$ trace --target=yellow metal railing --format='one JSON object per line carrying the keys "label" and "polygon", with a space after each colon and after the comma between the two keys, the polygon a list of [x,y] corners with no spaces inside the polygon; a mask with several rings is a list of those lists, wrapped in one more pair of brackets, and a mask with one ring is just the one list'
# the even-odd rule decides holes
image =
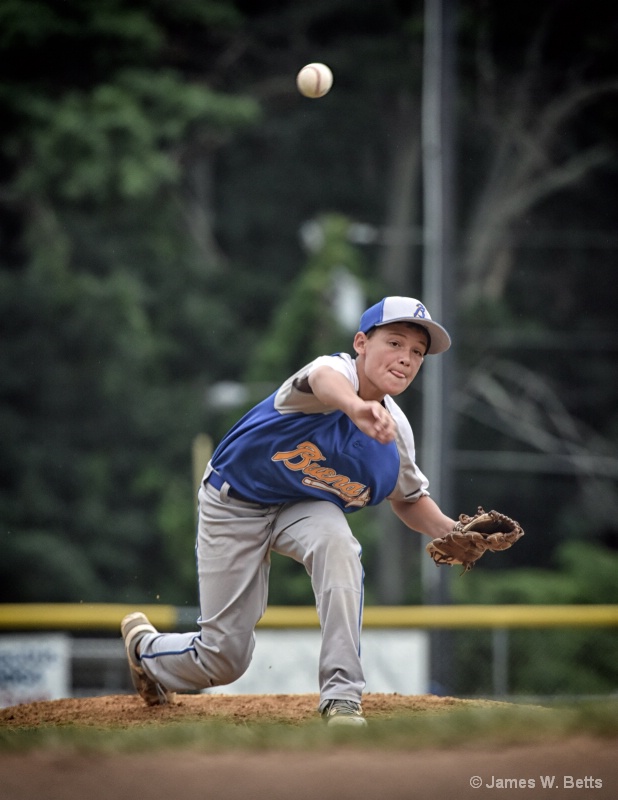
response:
{"label": "yellow metal railing", "polygon": [[[446,629],[469,628],[501,628],[610,627],[618,626],[618,605],[447,605],[443,606],[370,606],[365,608],[363,624],[364,628],[442,628]],[[0,604],[0,630],[118,630],[120,621],[124,615],[136,610],[143,611],[157,628],[168,631],[180,628],[186,630],[194,625],[199,613],[198,609],[156,604],[133,605],[93,603],[65,604],[51,603],[47,604],[33,603],[29,604]],[[258,625],[265,628],[315,628],[320,626],[315,608],[306,606],[271,606]]]}

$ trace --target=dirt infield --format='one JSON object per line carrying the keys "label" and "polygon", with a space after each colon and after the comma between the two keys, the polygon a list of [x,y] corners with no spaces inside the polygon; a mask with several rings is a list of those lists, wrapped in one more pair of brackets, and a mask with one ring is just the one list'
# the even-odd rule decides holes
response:
{"label": "dirt infield", "polygon": [[[588,735],[574,735],[565,739],[504,747],[491,742],[436,748],[435,742],[410,749],[362,748],[347,742],[310,752],[263,750],[203,752],[196,748],[134,753],[90,752],[59,746],[25,752],[0,752],[0,799],[5,800],[121,800],[146,797],[150,800],[246,800],[348,800],[396,800],[501,797],[613,799],[618,795],[617,739],[596,738]],[[183,695],[176,706],[147,708],[137,696],[116,696],[35,703],[0,710],[0,733],[29,728],[75,725],[114,729],[159,726],[166,723],[223,720],[243,727],[252,722],[270,720],[295,725],[316,716],[317,695]],[[470,701],[429,696],[367,695],[363,703],[368,720],[388,718],[400,712],[439,713],[462,707],[497,705],[487,701]]]}
{"label": "dirt infield", "polygon": [[[200,721],[214,718],[235,722],[253,722],[268,721],[292,723],[311,719],[317,716],[318,695],[233,695],[199,694],[195,695],[177,695],[177,704],[164,706],[147,707],[137,695],[127,695],[63,700],[26,704],[0,710],[0,726],[19,727],[31,727],[43,725],[64,725],[70,723],[82,725],[125,727],[163,722]],[[468,705],[496,705],[489,701],[471,701],[425,695],[421,696],[405,696],[394,694],[367,694],[362,702],[367,718],[384,718],[400,712],[415,712],[438,711]]]}

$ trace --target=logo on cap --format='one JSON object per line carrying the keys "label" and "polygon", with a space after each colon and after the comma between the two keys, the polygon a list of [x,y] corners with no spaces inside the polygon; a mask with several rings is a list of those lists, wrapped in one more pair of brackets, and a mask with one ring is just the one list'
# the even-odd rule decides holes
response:
{"label": "logo on cap", "polygon": [[417,318],[425,318],[427,317],[427,313],[426,309],[423,304],[419,302],[417,305],[416,309],[413,316]]}

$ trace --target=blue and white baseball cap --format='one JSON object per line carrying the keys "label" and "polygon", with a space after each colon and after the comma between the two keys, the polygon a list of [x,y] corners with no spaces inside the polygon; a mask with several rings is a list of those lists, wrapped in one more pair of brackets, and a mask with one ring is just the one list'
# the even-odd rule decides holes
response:
{"label": "blue and white baseball cap", "polygon": [[451,338],[447,331],[439,324],[432,319],[428,311],[422,302],[414,298],[394,296],[384,298],[379,302],[368,309],[362,315],[359,326],[359,331],[366,333],[373,327],[386,325],[390,323],[406,321],[414,323],[426,329],[430,337],[430,343],[427,354],[437,354],[446,351],[451,345]]}

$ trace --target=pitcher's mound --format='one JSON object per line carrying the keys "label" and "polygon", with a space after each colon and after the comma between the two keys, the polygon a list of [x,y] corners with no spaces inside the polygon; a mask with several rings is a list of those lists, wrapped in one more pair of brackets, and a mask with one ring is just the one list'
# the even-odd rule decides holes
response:
{"label": "pitcher's mound", "polygon": [[[199,694],[195,695],[178,695],[176,705],[149,707],[136,695],[121,695],[37,702],[0,709],[0,726],[29,727],[73,723],[81,725],[125,727],[170,721],[179,722],[190,722],[215,718],[231,722],[299,722],[317,717],[318,695],[238,695]],[[458,699],[431,695],[409,696],[394,694],[368,694],[362,699],[366,718],[386,718],[401,712],[436,712],[465,706],[498,705],[492,701]]]}

